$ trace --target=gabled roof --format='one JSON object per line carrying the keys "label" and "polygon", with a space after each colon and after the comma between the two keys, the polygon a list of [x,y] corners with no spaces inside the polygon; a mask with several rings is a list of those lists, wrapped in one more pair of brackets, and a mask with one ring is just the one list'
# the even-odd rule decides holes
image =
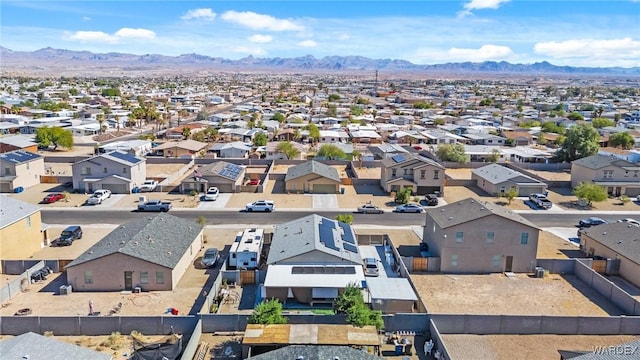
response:
{"label": "gabled roof", "polygon": [[121,225],[70,263],[67,268],[79,265],[103,257],[118,253],[122,254],[173,269],[202,230],[202,226],[194,222],[164,213],[161,213],[150,217],[146,217]]}
{"label": "gabled roof", "polygon": [[250,151],[252,149],[252,145],[244,142],[236,141],[237,142],[223,143],[217,143],[208,149],[208,151],[218,151],[232,149],[237,149],[246,151]]}
{"label": "gabled roof", "polygon": [[[19,135],[14,135],[12,136],[4,136],[0,137],[0,143],[15,146],[20,148],[24,148],[37,145],[37,143],[33,141],[29,138],[25,136]],[[10,123],[3,123],[9,125],[1,127],[0,128],[11,128],[15,127],[19,128],[21,125]]]}
{"label": "gabled roof", "polygon": [[208,175],[213,175],[222,177],[230,180],[235,181],[241,176],[244,176],[244,167],[242,166],[223,161],[219,161],[214,163],[205,165],[200,167],[197,171],[204,177]]}
{"label": "gabled roof", "polygon": [[467,198],[438,208],[431,208],[427,210],[427,214],[443,229],[469,222],[475,220],[494,215],[537,229],[536,226],[518,214],[501,206],[471,198]]}
{"label": "gabled roof", "polygon": [[499,184],[508,181],[520,184],[544,184],[544,183],[529,176],[523,174],[519,172],[498,164],[491,164],[472,170],[472,173],[493,184]]}
{"label": "gabled roof", "polygon": [[337,182],[341,182],[337,169],[317,161],[311,160],[295,166],[288,168],[285,178],[285,182],[310,174],[315,174],[332,180]]}
{"label": "gabled roof", "polygon": [[296,256],[316,250],[332,255],[339,259],[360,265],[362,260],[357,245],[355,234],[351,226],[337,221],[314,214],[297,219],[277,225],[272,240],[267,263],[271,265]]}
{"label": "gabled roof", "polygon": [[108,354],[102,353],[79,346],[71,344],[38,334],[32,332],[28,332],[18,336],[0,341],[0,352],[2,359],[11,360],[25,359],[34,360],[109,360],[113,357]]}
{"label": "gabled roof", "polygon": [[167,142],[156,147],[155,150],[161,150],[175,148],[179,148],[192,151],[198,151],[204,149],[208,144],[194,140],[188,139],[190,140],[185,140],[176,142],[172,141]]}
{"label": "gabled roof", "polygon": [[636,166],[636,164],[629,162],[612,155],[606,155],[597,154],[579,159],[573,161],[572,164],[576,164],[585,167],[596,170],[608,166],[613,165],[622,167],[623,166]]}
{"label": "gabled roof", "polygon": [[0,195],[0,229],[4,228],[28,216],[40,211],[40,207],[18,200],[7,195]]}
{"label": "gabled roof", "polygon": [[9,152],[0,154],[0,162],[4,162],[16,164],[24,163],[38,159],[44,158],[41,155],[22,150],[17,150]]}
{"label": "gabled roof", "polygon": [[86,159],[74,163],[74,166],[80,163],[87,162],[92,162],[96,159],[100,158],[119,163],[124,165],[131,166],[138,164],[147,160],[145,159],[123,151],[116,150],[108,153],[102,154]]}
{"label": "gabled roof", "polygon": [[629,259],[636,264],[640,264],[640,228],[624,223],[620,223],[616,222],[583,229],[582,233],[615,252]]}
{"label": "gabled roof", "polygon": [[404,167],[408,165],[412,162],[416,164],[412,167],[415,168],[426,165],[430,165],[444,170],[444,166],[433,160],[429,158],[423,156],[410,153],[400,153],[392,156],[389,156],[382,159],[382,165],[387,168],[398,166]]}

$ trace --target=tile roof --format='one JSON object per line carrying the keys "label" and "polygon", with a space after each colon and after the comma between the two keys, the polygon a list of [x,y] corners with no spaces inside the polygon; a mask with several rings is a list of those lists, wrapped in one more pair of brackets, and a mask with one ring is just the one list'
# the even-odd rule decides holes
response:
{"label": "tile roof", "polygon": [[40,211],[40,207],[18,200],[7,195],[0,195],[0,229],[4,228],[30,215]]}
{"label": "tile roof", "polygon": [[635,263],[640,265],[640,228],[624,223],[620,223],[616,222],[583,229],[582,234],[590,238],[629,259]]}
{"label": "tile roof", "polygon": [[28,332],[18,336],[0,341],[0,354],[2,354],[2,359],[11,360],[15,359],[44,360],[109,360],[113,357],[108,354],[102,353],[79,346],[71,344],[38,334],[32,332]]}
{"label": "tile roof", "polygon": [[442,229],[458,225],[488,216],[495,215],[538,229],[536,226],[518,214],[504,207],[472,198],[468,198],[437,208],[431,208],[427,210],[427,216],[431,217]]}
{"label": "tile roof", "polygon": [[202,226],[194,222],[164,213],[160,213],[150,217],[146,217],[121,225],[66,266],[71,267],[116,253],[123,254],[173,269],[202,230]]}
{"label": "tile roof", "polygon": [[285,182],[310,174],[315,174],[329,179],[337,182],[341,182],[337,169],[317,161],[311,160],[295,166],[288,168],[285,178]]}

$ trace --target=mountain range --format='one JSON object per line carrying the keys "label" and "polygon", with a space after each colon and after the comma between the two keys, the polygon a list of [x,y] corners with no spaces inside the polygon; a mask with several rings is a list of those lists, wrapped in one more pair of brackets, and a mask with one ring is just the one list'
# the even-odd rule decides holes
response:
{"label": "mountain range", "polygon": [[623,76],[640,76],[640,67],[629,68],[613,67],[585,67],[557,66],[545,61],[531,64],[513,64],[505,61],[497,62],[493,61],[449,63],[430,65],[418,65],[405,60],[387,59],[372,59],[360,56],[331,56],[316,58],[310,55],[290,58],[261,58],[250,56],[236,60],[200,55],[195,53],[170,56],[155,54],[138,55],[125,53],[95,53],[88,51],[77,51],[61,49],[45,48],[34,51],[14,51],[0,46],[3,71],[40,71],[60,69],[71,71],[116,69],[121,72],[134,71],[164,70],[179,69],[183,72],[208,70],[247,71],[309,71],[326,71],[349,72],[380,70],[386,71],[422,73],[468,73],[537,75],[542,74]]}

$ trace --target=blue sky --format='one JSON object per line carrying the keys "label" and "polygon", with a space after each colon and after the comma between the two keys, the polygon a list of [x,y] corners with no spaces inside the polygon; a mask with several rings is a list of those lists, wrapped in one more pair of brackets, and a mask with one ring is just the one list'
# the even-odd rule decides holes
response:
{"label": "blue sky", "polygon": [[577,1],[535,0],[471,0],[449,1],[419,0],[371,1],[360,0],[286,1],[162,1],[51,1],[3,0],[0,4],[0,45],[13,50],[31,51],[46,47],[99,52],[118,52],[173,55],[192,53],[238,60],[251,54],[256,57],[293,57],[311,55],[316,57],[356,55],[382,59],[403,59],[419,64],[431,64],[468,61],[506,61],[514,63],[528,63],[547,61],[555,65],[640,67],[640,0]]}

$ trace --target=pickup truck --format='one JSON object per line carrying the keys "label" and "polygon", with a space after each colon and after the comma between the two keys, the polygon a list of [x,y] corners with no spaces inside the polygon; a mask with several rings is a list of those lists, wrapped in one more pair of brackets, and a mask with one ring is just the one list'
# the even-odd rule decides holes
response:
{"label": "pickup truck", "polygon": [[170,210],[172,206],[170,202],[163,202],[160,200],[150,200],[143,203],[138,204],[137,211],[147,211],[166,212]]}
{"label": "pickup truck", "polygon": [[158,184],[159,183],[155,180],[146,180],[140,185],[139,190],[141,192],[151,192],[155,191]]}
{"label": "pickup truck", "polygon": [[102,189],[100,190],[96,190],[87,200],[87,204],[90,205],[95,205],[100,204],[105,200],[111,197],[111,191],[106,189]]}
{"label": "pickup truck", "polygon": [[552,202],[549,200],[547,198],[544,194],[536,193],[534,193],[529,195],[529,200],[535,204],[538,208],[546,209],[550,209],[552,206]]}
{"label": "pickup truck", "polygon": [[246,211],[249,212],[270,212],[274,210],[275,210],[275,205],[273,201],[267,200],[259,200],[252,203],[247,204],[246,207]]}

